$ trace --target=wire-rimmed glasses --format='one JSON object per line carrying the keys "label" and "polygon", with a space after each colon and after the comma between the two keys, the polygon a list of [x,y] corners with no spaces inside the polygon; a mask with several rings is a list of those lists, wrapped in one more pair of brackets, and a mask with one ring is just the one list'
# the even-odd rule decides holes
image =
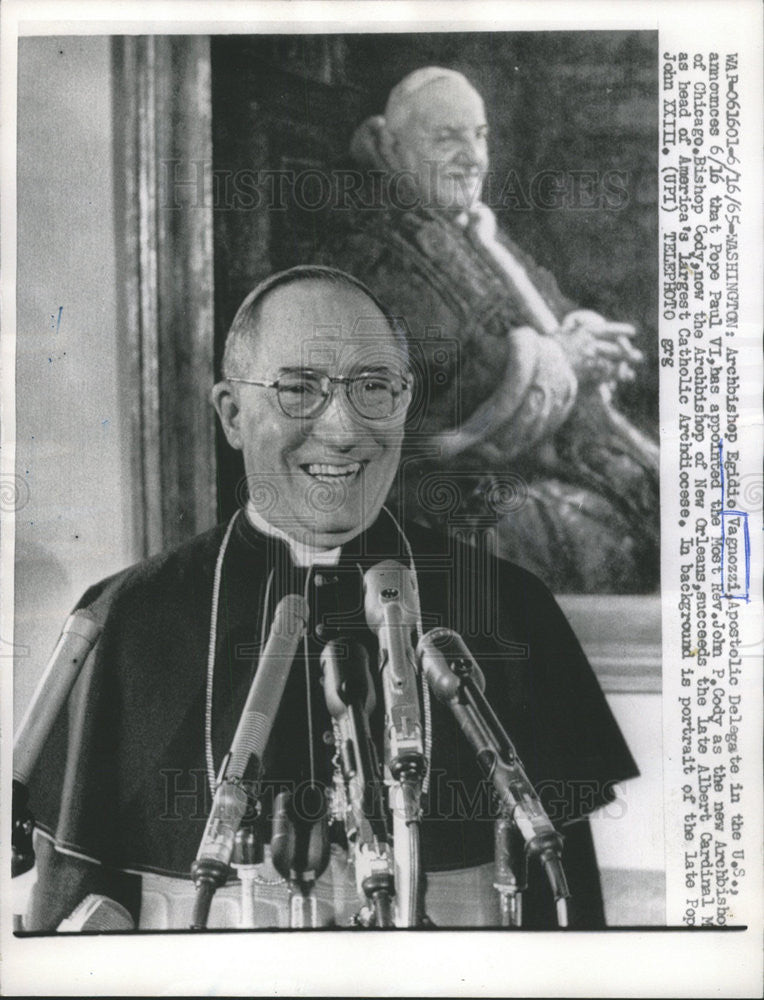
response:
{"label": "wire-rimmed glasses", "polygon": [[361,372],[355,375],[333,376],[307,369],[300,369],[283,373],[273,380],[259,380],[226,375],[226,381],[276,389],[279,406],[287,417],[299,419],[311,419],[320,416],[330,404],[337,386],[345,385],[346,397],[353,410],[364,420],[383,420],[393,418],[405,409],[411,398],[411,383],[408,377],[385,369]]}

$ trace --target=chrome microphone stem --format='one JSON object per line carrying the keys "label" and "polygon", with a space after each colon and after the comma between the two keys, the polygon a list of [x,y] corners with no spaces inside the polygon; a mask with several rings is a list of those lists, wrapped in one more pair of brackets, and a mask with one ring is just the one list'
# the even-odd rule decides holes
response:
{"label": "chrome microphone stem", "polygon": [[447,704],[476,753],[478,762],[485,775],[492,780],[503,814],[511,819],[524,840],[526,854],[538,856],[543,865],[557,905],[558,919],[565,919],[566,907],[560,903],[570,896],[561,860],[563,839],[549,819],[539,797],[527,776],[514,747],[483,693],[484,679],[480,669],[458,633],[446,628],[437,628],[426,634],[419,643],[418,651],[427,680],[438,699]]}
{"label": "chrome microphone stem", "polygon": [[289,885],[289,925],[291,929],[312,929],[319,926],[317,901],[313,892],[314,887],[312,883],[302,883],[293,880]]}
{"label": "chrome microphone stem", "polygon": [[421,793],[425,767],[416,670],[410,644],[406,640],[406,626],[397,604],[385,604],[384,609],[388,646],[382,652],[382,677],[386,719],[385,734],[385,753],[390,807],[393,815],[393,833],[396,897],[396,925],[400,927],[415,927],[421,922],[421,870],[420,841]]}
{"label": "chrome microphone stem", "polygon": [[417,621],[416,581],[408,568],[395,561],[382,561],[366,572],[364,579],[366,619],[378,636],[385,712],[385,763],[390,807],[393,814],[393,834],[396,896],[396,926],[411,927],[421,923],[420,799],[425,769],[425,760],[420,708],[417,664],[411,640],[412,633]]}
{"label": "chrome microphone stem", "polygon": [[387,739],[385,749],[387,765],[395,780],[402,769],[414,769],[419,776],[423,776],[425,765],[416,666],[407,626],[399,605],[390,603],[383,608],[387,643],[380,642],[382,680],[385,703]]}
{"label": "chrome microphone stem", "polygon": [[409,752],[402,761],[400,757],[391,761],[388,789],[389,802],[393,818],[393,833],[396,898],[396,927],[415,927],[421,923],[421,864],[420,841],[421,795],[424,762],[423,756]]}
{"label": "chrome microphone stem", "polygon": [[257,882],[257,867],[253,865],[235,865],[241,884],[241,912],[239,925],[240,929],[252,929],[256,927],[255,886]]}
{"label": "chrome microphone stem", "polygon": [[508,810],[503,809],[501,815],[495,820],[494,829],[495,861],[495,877],[494,886],[499,896],[501,926],[519,928],[522,924],[522,893],[527,886],[527,860],[521,836],[515,827]]}
{"label": "chrome microphone stem", "polygon": [[363,646],[348,639],[339,639],[328,642],[321,655],[322,677],[326,702],[333,721],[346,803],[345,826],[349,847],[352,853],[359,896],[367,901],[377,927],[393,927],[391,912],[394,889],[392,861],[388,845],[389,837],[385,820],[379,763],[370,733],[369,716],[375,705],[374,689],[368,669],[368,654]]}
{"label": "chrome microphone stem", "polygon": [[390,787],[390,798],[393,815],[393,833],[396,895],[396,927],[417,927],[421,922],[422,909],[421,902],[421,868],[419,819],[420,809],[421,779],[403,775]]}

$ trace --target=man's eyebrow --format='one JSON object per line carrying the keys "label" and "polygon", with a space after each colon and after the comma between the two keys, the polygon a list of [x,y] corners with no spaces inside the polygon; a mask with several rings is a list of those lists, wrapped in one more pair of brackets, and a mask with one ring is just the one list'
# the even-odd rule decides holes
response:
{"label": "man's eyebrow", "polygon": [[[401,374],[407,372],[407,366],[403,362],[398,366],[375,363],[367,364],[359,363],[351,367],[348,374],[352,377],[358,377],[367,374]],[[312,367],[300,366],[283,366],[277,369],[276,377],[285,374],[324,374],[323,370]]]}
{"label": "man's eyebrow", "polygon": [[282,366],[277,369],[276,377],[287,374],[304,375],[321,375],[325,373],[323,369],[312,366],[298,365],[294,365],[292,366]]}
{"label": "man's eyebrow", "polygon": [[463,126],[445,125],[437,126],[434,130],[434,134],[442,135],[445,134],[452,136],[458,136],[466,132],[472,131],[480,133],[489,131],[489,127],[488,123],[482,123],[475,126],[469,125]]}

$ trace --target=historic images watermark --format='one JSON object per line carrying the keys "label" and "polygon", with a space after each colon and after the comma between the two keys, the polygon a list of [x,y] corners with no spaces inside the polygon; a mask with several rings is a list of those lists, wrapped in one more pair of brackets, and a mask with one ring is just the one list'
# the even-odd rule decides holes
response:
{"label": "historic images watermark", "polygon": [[[556,825],[564,825],[604,802],[596,816],[597,821],[621,821],[628,813],[627,790],[611,780],[604,783],[590,779],[560,780],[540,780],[535,786],[550,819]],[[469,788],[464,782],[449,776],[445,770],[434,769],[431,774],[429,799],[423,813],[424,819],[451,822],[475,821],[492,823],[501,813],[492,781],[483,778]],[[163,812],[158,818],[163,822],[206,822],[212,805],[212,794],[206,772],[203,768],[184,770],[168,768],[159,772],[162,788]],[[271,800],[283,793],[289,793],[296,818],[310,822],[319,818],[325,805],[315,793],[316,783],[310,779],[301,782],[270,780],[266,775],[261,781],[250,777],[239,782],[249,796],[249,806],[243,822],[256,822],[261,815],[260,801],[264,798]],[[386,814],[379,810],[370,820],[383,820]],[[378,800],[375,805],[380,810],[384,808]]]}
{"label": "historic images watermark", "polygon": [[[380,211],[392,208],[403,212],[421,208],[442,210],[450,206],[425,199],[414,185],[415,175],[410,171],[363,170],[350,168],[329,170],[312,167],[292,169],[246,168],[234,170],[216,168],[207,160],[166,159],[161,161],[159,181],[159,207],[166,209],[212,208],[217,211],[285,211],[292,209],[309,212]],[[549,167],[525,178],[516,170],[500,173],[490,170],[484,174],[480,201],[492,209],[508,209],[521,212],[544,211],[621,211],[631,202],[631,174],[626,170],[564,169]],[[438,164],[431,163],[433,173]]]}

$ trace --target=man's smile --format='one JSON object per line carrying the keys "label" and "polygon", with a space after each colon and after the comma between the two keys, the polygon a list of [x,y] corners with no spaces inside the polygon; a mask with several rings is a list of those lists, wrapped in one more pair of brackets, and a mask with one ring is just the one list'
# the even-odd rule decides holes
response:
{"label": "man's smile", "polygon": [[348,482],[360,475],[367,462],[352,461],[341,463],[307,463],[300,466],[303,471],[313,478],[325,482]]}

